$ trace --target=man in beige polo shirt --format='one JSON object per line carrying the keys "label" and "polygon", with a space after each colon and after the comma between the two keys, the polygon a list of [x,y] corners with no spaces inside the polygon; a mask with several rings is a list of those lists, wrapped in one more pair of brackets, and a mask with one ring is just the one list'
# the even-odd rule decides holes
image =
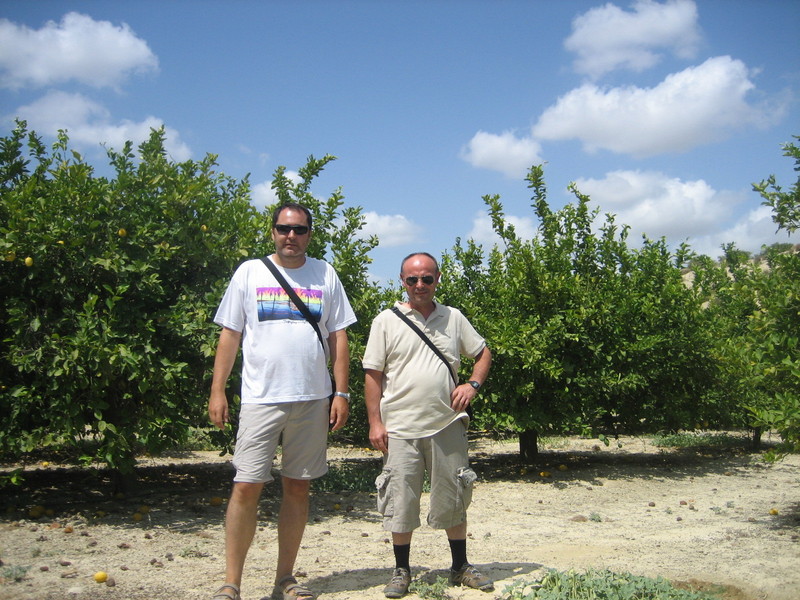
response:
{"label": "man in beige polo shirt", "polygon": [[[381,313],[373,321],[362,364],[365,370],[365,397],[370,427],[370,440],[373,446],[384,453],[384,468],[376,483],[378,490],[378,508],[384,518],[384,529],[392,532],[395,566],[390,583],[383,590],[387,598],[399,598],[407,593],[411,581],[410,548],[413,530],[420,526],[420,499],[426,469],[431,481],[430,509],[427,520],[430,527],[446,530],[452,557],[450,583],[491,592],[494,583],[468,562],[466,549],[467,509],[471,501],[473,484],[477,477],[468,462],[467,426],[469,419],[467,410],[488,374],[492,356],[485,342],[459,310],[434,302],[434,295],[440,276],[437,260],[428,253],[414,253],[402,260],[400,277],[409,299]],[[462,355],[476,358],[470,381],[459,385],[456,380]],[[422,340],[419,332],[423,333],[439,351],[439,355]],[[415,333],[403,316],[419,329]]]}

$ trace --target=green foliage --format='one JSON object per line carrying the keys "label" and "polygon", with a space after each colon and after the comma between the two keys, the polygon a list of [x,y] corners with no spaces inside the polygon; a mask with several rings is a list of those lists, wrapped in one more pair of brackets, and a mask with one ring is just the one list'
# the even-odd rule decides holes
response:
{"label": "green foliage", "polygon": [[503,247],[494,247],[487,256],[471,241],[465,246],[459,241],[443,261],[446,278],[439,290],[441,298],[461,307],[484,335],[493,354],[492,376],[482,391],[476,413],[479,426],[494,430],[599,433],[655,431],[680,428],[703,418],[708,409],[696,401],[704,393],[713,366],[709,357],[710,342],[697,300],[683,283],[681,269],[690,256],[686,248],[670,254],[664,241],[644,240],[641,249],[628,248],[626,227],[619,229],[610,215],[595,234],[594,223],[598,213],[588,209],[589,198],[570,188],[578,201],[554,213],[547,203],[542,169],[534,166],[527,177],[534,194],[531,204],[541,224],[533,240],[522,240],[505,218],[498,196],[484,197]]}
{"label": "green foliage", "polygon": [[[797,230],[800,225],[800,177],[788,192],[784,192],[781,187],[777,184],[775,176],[771,176],[757,184],[753,184],[753,189],[761,195],[764,200],[762,204],[773,208],[773,221],[777,224],[779,229],[784,229],[791,233]],[[794,170],[800,172],[800,147],[792,143],[788,143],[783,146],[784,156],[795,158],[795,165]],[[800,136],[792,136],[799,141]]]}
{"label": "green foliage", "polygon": [[520,580],[505,588],[499,598],[501,600],[631,600],[711,600],[716,597],[708,594],[678,589],[662,578],[653,579],[624,573],[620,574],[605,570],[590,570],[585,573],[579,573],[574,571],[562,572],[550,569],[539,582]]}
{"label": "green foliage", "polygon": [[[270,231],[271,206],[261,214],[249,203],[249,181],[236,181],[216,171],[216,157],[209,155],[200,161],[171,162],[164,149],[164,130],[154,131],[135,153],[130,142],[120,151],[107,151],[112,177],[100,177],[71,147],[64,131],[50,150],[21,121],[10,136],[0,139],[0,254],[0,336],[4,341],[0,366],[0,407],[6,417],[0,435],[0,452],[21,453],[54,445],[74,447],[84,452],[84,462],[103,461],[123,474],[131,472],[137,452],[157,453],[207,435],[217,447],[231,447],[235,429],[219,432],[209,429],[206,410],[211,371],[219,328],[210,321],[232,273],[241,261],[273,252]],[[384,293],[367,278],[368,253],[378,241],[357,236],[364,222],[360,207],[344,207],[340,189],[323,201],[309,193],[311,183],[334,157],[310,158],[293,183],[280,167],[272,183],[280,202],[297,201],[309,206],[315,218],[310,255],[329,260],[338,271],[360,321],[351,331],[352,357],[360,357],[370,321],[384,302]],[[230,381],[231,397],[239,390],[239,368],[235,368]],[[354,403],[353,430],[361,426],[360,403]],[[364,382],[353,379],[356,396]]]}
{"label": "green foliage", "polygon": [[[5,418],[0,437],[0,449],[20,453],[61,440],[97,440],[94,458],[129,473],[136,451],[158,452],[184,439],[189,426],[206,421],[203,398],[207,397],[209,357],[213,354],[215,329],[209,322],[209,312],[237,261],[254,253],[260,233],[248,198],[249,186],[215,172],[215,157],[175,164],[165,154],[163,129],[152,133],[135,154],[129,142],[122,151],[107,151],[114,178],[98,177],[78,153],[70,149],[67,134],[61,132],[50,153],[22,121],[10,136],[0,140],[1,158],[0,252],[7,257],[0,267],[2,356],[0,402]],[[23,157],[23,141],[27,142],[27,157]]]}
{"label": "green foliage", "polygon": [[31,567],[30,566],[10,565],[3,565],[0,571],[0,580],[7,581],[21,582],[27,578],[27,574]]}
{"label": "green foliage", "polygon": [[[134,150],[130,142],[120,151],[107,151],[112,177],[99,176],[70,146],[66,132],[49,148],[20,121],[12,133],[0,141],[0,367],[1,453],[17,454],[59,446],[82,452],[84,462],[102,461],[122,472],[131,472],[137,452],[155,453],[209,437],[218,448],[231,446],[233,429],[220,433],[210,429],[205,408],[219,328],[210,321],[233,271],[242,260],[271,253],[270,207],[260,213],[250,204],[248,180],[236,181],[216,171],[216,156],[175,164],[165,153],[163,128]],[[576,201],[555,212],[548,205],[542,167],[533,167],[527,177],[539,226],[535,239],[522,240],[505,218],[498,195],[484,198],[501,244],[486,252],[472,241],[457,243],[443,258],[439,300],[461,308],[487,340],[494,357],[492,373],[475,406],[477,426],[495,432],[579,433],[600,436],[709,427],[749,426],[778,429],[786,443],[782,451],[800,450],[800,254],[783,244],[767,248],[756,260],[729,244],[720,262],[692,255],[686,246],[670,253],[664,240],[646,240],[635,250],[627,244],[628,229],[609,215],[597,226],[598,211],[589,210],[589,198],[570,186]],[[309,207],[315,219],[309,255],[329,261],[338,271],[359,320],[350,328],[352,405],[350,422],[334,439],[363,442],[368,434],[359,364],[373,317],[398,298],[398,288],[380,288],[368,279],[369,253],[379,242],[359,235],[365,221],[360,207],[346,207],[341,188],[321,199],[310,192],[312,182],[335,157],[310,158],[294,182],[280,166],[272,182],[279,203],[297,201]],[[776,223],[791,232],[798,228],[798,183],[785,193],[772,177],[754,187],[774,210]],[[239,386],[239,371],[236,367],[229,383],[232,397]],[[800,171],[800,149],[787,144],[786,155],[794,157]],[[685,283],[689,265],[694,281]]]}
{"label": "green foliage", "polygon": [[712,433],[683,432],[679,433],[665,434],[654,436],[651,443],[656,447],[679,448],[711,449],[716,448],[741,448],[749,443],[749,438],[745,436],[726,433]]}
{"label": "green foliage", "polygon": [[409,585],[409,592],[415,594],[420,598],[424,600],[447,600],[453,597],[449,594],[450,584],[446,578],[439,576],[433,583],[429,583],[421,579],[416,579]]}
{"label": "green foliage", "polygon": [[[693,265],[697,292],[707,307],[706,320],[715,340],[714,355],[719,366],[717,383],[709,395],[714,395],[727,406],[735,405],[735,413],[751,427],[778,430],[784,442],[775,455],[800,449],[800,284],[800,253],[785,244],[777,244],[765,249],[757,259],[752,259],[731,245],[723,246],[724,258],[717,264],[707,258],[698,258]],[[767,181],[753,186],[765,200],[764,204],[774,208],[774,221],[790,232],[796,230],[800,211],[800,177],[788,193],[783,192],[771,176]],[[793,145],[787,145],[785,155],[796,157],[795,170],[800,171],[800,149]]]}
{"label": "green foliage", "polygon": [[375,491],[375,479],[380,474],[382,467],[381,460],[367,462],[362,461],[332,463],[326,476],[313,481],[312,485],[315,492],[339,492],[344,491],[369,493]]}

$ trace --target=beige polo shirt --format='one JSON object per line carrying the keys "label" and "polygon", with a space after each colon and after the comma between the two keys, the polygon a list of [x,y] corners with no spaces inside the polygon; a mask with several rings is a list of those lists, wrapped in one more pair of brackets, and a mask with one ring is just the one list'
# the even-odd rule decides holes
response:
{"label": "beige polo shirt", "polygon": [[[454,386],[452,379],[443,363],[409,326],[390,310],[384,310],[374,319],[362,362],[363,368],[383,372],[382,393],[380,408],[382,420],[391,438],[412,439],[431,436],[459,418],[468,418],[466,412],[455,412],[450,406],[450,394]],[[426,334],[445,356],[457,375],[462,355],[476,357],[485,346],[485,341],[459,310],[436,303],[434,311],[427,320],[417,311],[399,302],[395,305]]]}

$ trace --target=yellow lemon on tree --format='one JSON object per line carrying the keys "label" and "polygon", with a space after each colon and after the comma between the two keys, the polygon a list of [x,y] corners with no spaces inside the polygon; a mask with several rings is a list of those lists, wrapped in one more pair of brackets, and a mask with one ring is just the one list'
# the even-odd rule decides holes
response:
{"label": "yellow lemon on tree", "polygon": [[202,225],[201,226],[201,231],[203,232],[207,232],[208,230],[208,226],[204,224]]}
{"label": "yellow lemon on tree", "polygon": [[27,267],[29,267],[33,266],[34,262],[34,260],[33,258],[29,256],[28,258],[27,256],[24,262]]}
{"label": "yellow lemon on tree", "polygon": [[127,232],[126,229],[122,228],[121,227],[118,231],[118,236],[121,237],[125,237],[127,236]]}
{"label": "yellow lemon on tree", "polygon": [[108,579],[108,575],[106,572],[102,571],[98,571],[98,572],[94,574],[93,579],[98,583],[103,583],[107,581]]}
{"label": "yellow lemon on tree", "polygon": [[5,260],[9,262],[13,262],[16,258],[16,253],[13,251],[8,251],[5,256]]}

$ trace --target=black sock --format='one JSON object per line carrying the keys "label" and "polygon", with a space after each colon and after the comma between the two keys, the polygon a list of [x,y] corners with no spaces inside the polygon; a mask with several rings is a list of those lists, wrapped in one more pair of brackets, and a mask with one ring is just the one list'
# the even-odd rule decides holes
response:
{"label": "black sock", "polygon": [[404,568],[410,572],[410,544],[405,544],[401,545],[393,545],[394,557],[395,555],[396,568]]}
{"label": "black sock", "polygon": [[452,564],[451,569],[456,571],[463,567],[467,562],[466,539],[455,540],[449,539],[452,558]]}

